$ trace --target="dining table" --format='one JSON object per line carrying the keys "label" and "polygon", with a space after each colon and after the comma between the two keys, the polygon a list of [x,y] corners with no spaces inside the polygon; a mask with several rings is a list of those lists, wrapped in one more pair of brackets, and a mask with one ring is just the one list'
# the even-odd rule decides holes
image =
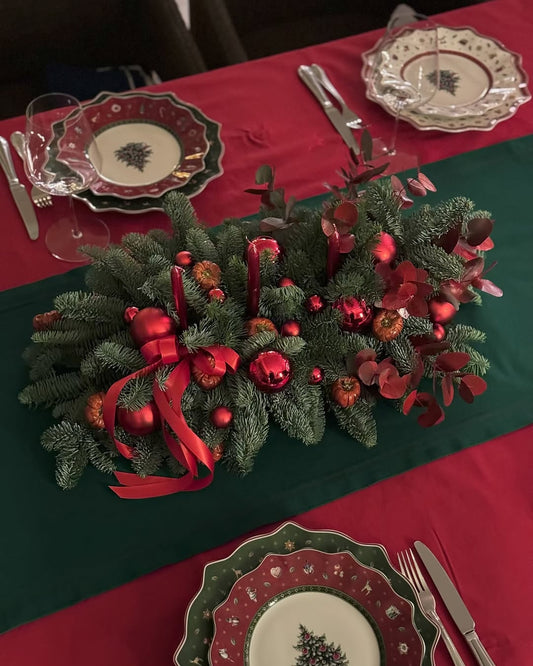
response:
{"label": "dining table", "polygon": [[[448,572],[476,622],[477,633],[497,666],[529,665],[533,649],[531,598],[533,594],[533,387],[530,253],[533,249],[530,190],[533,171],[533,106],[527,102],[488,129],[452,132],[420,129],[400,120],[399,138],[418,153],[422,171],[437,185],[430,201],[465,195],[495,218],[492,280],[504,289],[503,299],[484,295],[483,307],[461,306],[465,320],[485,326],[490,363],[487,392],[471,405],[450,410],[443,424],[419,429],[412,415],[388,418],[378,445],[370,450],[346,438],[308,448],[289,440],[269,442],[250,475],[242,478],[217,469],[212,486],[204,490],[136,501],[121,500],[108,490],[109,478],[89,471],[72,491],[55,486],[52,457],[40,447],[39,434],[50,416],[18,405],[17,395],[28,380],[22,354],[32,335],[32,313],[51,309],[55,293],[81,287],[84,269],[53,258],[44,244],[45,232],[56,216],[58,205],[36,209],[41,235],[30,241],[4,178],[0,179],[1,226],[4,240],[0,243],[3,381],[0,588],[0,665],[5,666],[169,666],[184,635],[187,608],[201,586],[204,566],[231,554],[245,539],[271,531],[288,519],[308,530],[335,530],[362,544],[382,544],[397,569],[397,553],[419,540],[431,548]],[[301,64],[320,63],[351,108],[363,118],[373,137],[390,138],[395,119],[365,95],[361,56],[384,34],[381,29],[149,86],[150,93],[171,93],[219,123],[223,146],[222,173],[190,200],[201,223],[210,228],[229,218],[247,219],[258,212],[258,197],[249,193],[260,165],[273,167],[277,186],[301,203],[328,193],[326,184],[342,186],[341,169],[348,167],[349,151],[296,73]],[[468,27],[499,42],[514,53],[526,73],[533,71],[533,12],[529,0],[491,0],[436,15],[439,26]],[[109,226],[112,243],[119,243],[124,233],[171,229],[167,215],[159,209],[135,214],[105,210],[94,212]],[[437,609],[467,666],[477,663],[437,593]],[[0,120],[0,136],[24,130],[24,116]],[[443,666],[452,662],[441,640],[432,663]],[[30,188],[20,159],[13,157],[20,181]],[[205,655],[186,661],[206,666]]]}

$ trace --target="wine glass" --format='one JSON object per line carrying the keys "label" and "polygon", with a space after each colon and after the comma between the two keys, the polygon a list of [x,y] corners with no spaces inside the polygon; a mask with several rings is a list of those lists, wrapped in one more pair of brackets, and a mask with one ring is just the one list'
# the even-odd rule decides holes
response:
{"label": "wine glass", "polygon": [[394,115],[394,124],[392,136],[388,144],[384,146],[382,153],[384,160],[390,162],[387,173],[393,173],[418,166],[418,157],[412,150],[398,148],[398,124],[403,112],[422,106],[431,100],[439,88],[439,61],[438,26],[428,17],[417,13],[401,14],[392,17],[385,34],[375,52],[370,75],[370,82],[375,98]]}
{"label": "wine glass", "polygon": [[109,241],[109,228],[89,210],[77,211],[73,195],[90,187],[97,177],[101,166],[101,157],[89,123],[83,108],[78,100],[71,95],[62,93],[47,93],[31,101],[26,110],[26,119],[24,149],[26,173],[32,184],[49,193],[68,199],[68,213],[56,220],[47,231],[45,239],[46,246],[54,257],[71,262],[86,262],[87,258],[79,252],[80,247],[86,245],[107,246]]}

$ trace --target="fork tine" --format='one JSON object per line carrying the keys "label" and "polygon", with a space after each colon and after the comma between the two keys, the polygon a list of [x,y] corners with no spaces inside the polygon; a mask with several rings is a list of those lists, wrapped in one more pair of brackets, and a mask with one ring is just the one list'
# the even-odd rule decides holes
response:
{"label": "fork tine", "polygon": [[420,568],[412,550],[413,549],[409,549],[410,558],[418,579],[422,588],[428,588],[428,586]]}

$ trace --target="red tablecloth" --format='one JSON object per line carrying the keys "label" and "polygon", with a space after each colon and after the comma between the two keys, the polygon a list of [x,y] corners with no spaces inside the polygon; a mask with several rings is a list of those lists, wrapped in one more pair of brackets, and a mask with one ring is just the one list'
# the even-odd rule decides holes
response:
{"label": "red tablecloth", "polygon": [[[531,663],[533,651],[530,602],[533,591],[533,486],[529,477],[532,459],[533,426],[529,427],[390,479],[294,518],[305,527],[338,529],[363,542],[382,542],[392,555],[418,538],[426,542],[448,566],[477,622],[479,632],[497,666],[514,666]],[[369,33],[163,84],[152,90],[170,90],[222,123],[222,138],[225,144],[224,174],[193,200],[200,218],[212,226],[228,216],[240,217],[257,211],[257,200],[242,191],[253,183],[256,166],[267,163],[276,167],[277,183],[299,199],[322,192],[321,183],[341,182],[334,173],[347,162],[346,148],[296,75],[297,65],[319,61],[328,72],[351,106],[372,124],[372,135],[388,137],[393,119],[365,98],[360,72],[362,52],[373,46],[379,33]],[[200,583],[203,564],[231,553],[238,540],[177,564],[0,636],[0,663],[9,666],[123,665],[169,665],[183,631],[183,618],[188,602]],[[73,266],[53,260],[44,246],[44,232],[36,243],[28,240],[4,179],[0,179],[4,241],[0,248],[0,288],[5,289],[68,270]],[[533,12],[528,0],[496,0],[442,15],[442,24],[471,27],[499,39],[509,48],[522,54],[525,71],[533,71]],[[533,106],[526,105],[511,119],[496,126],[491,132],[444,133],[420,132],[403,123],[399,131],[416,145],[424,163],[531,133],[533,129]],[[130,216],[103,212],[115,242],[127,231],[170,226],[163,213]],[[7,137],[14,130],[23,128],[22,117],[0,122],[0,134]],[[54,208],[38,211],[42,233],[53,218]],[[435,663],[449,664],[449,657],[439,645]],[[475,662],[459,638],[458,644],[467,665]],[[222,520],[231,520],[222,507],[213,507]]]}

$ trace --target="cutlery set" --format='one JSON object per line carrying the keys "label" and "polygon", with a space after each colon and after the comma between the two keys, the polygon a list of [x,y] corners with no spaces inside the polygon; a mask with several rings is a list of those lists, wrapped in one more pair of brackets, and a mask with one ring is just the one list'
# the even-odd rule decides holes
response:
{"label": "cutlery set", "polygon": [[[420,541],[416,541],[414,546],[447,608],[450,615],[467,642],[471,650],[480,666],[496,666],[480,641],[475,630],[475,623],[465,604],[445,570],[431,550]],[[466,666],[436,611],[436,601],[426,582],[421,570],[411,549],[398,554],[398,559],[401,573],[410,581],[417,593],[422,608],[428,617],[434,621],[440,628],[442,638],[449,652],[452,662],[456,666]]]}

